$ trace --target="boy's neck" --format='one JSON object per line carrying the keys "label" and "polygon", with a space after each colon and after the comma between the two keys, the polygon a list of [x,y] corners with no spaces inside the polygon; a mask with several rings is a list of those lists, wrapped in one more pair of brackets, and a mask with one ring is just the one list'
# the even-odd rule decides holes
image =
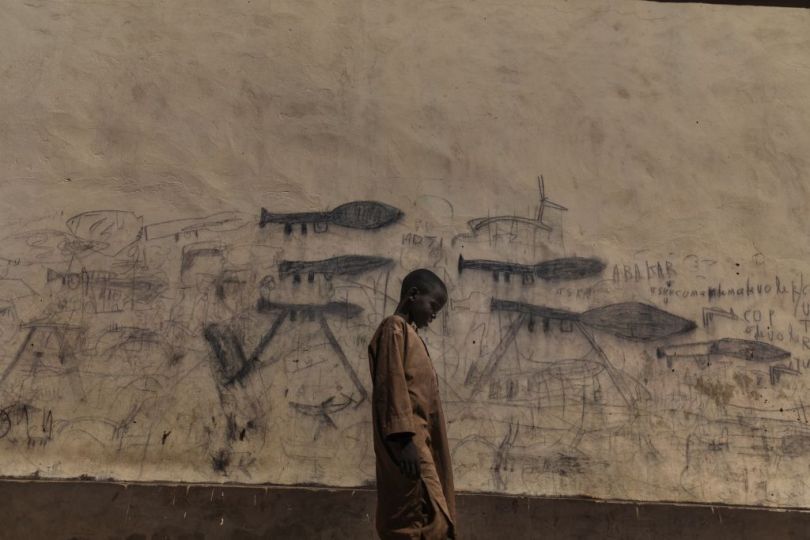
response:
{"label": "boy's neck", "polygon": [[414,330],[419,331],[412,319],[410,314],[404,306],[401,304],[396,307],[394,314],[404,319]]}
{"label": "boy's neck", "polygon": [[409,323],[412,323],[412,319],[411,315],[404,304],[400,303],[397,307],[394,313],[404,319]]}

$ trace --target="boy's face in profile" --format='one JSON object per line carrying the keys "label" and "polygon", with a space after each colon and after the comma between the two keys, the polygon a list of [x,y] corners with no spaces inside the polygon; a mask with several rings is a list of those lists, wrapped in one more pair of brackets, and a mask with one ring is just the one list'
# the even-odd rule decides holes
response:
{"label": "boy's face in profile", "polygon": [[411,303],[410,310],[411,319],[418,328],[425,328],[433,321],[438,313],[444,306],[447,300],[446,294],[440,289],[435,288],[424,292],[418,292]]}

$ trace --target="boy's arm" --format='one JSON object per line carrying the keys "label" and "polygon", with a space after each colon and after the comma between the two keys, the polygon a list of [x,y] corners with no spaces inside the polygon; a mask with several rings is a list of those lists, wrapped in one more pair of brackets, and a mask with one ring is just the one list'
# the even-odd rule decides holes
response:
{"label": "boy's arm", "polygon": [[412,440],[414,433],[414,426],[411,403],[404,371],[404,333],[406,329],[393,320],[389,320],[382,329],[375,358],[373,405],[380,424],[381,435],[403,474],[415,479],[420,474],[418,452]]}

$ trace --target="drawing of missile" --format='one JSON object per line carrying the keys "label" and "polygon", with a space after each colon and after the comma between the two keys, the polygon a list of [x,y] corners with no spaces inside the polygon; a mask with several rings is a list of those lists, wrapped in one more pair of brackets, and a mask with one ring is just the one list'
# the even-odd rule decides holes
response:
{"label": "drawing of missile", "polygon": [[544,326],[548,326],[545,321],[556,320],[569,324],[579,323],[594,329],[606,332],[623,339],[642,341],[658,339],[690,331],[696,328],[696,324],[692,321],[675,315],[651,305],[635,302],[612,304],[578,313],[562,309],[536,305],[515,301],[492,298],[490,310],[521,313],[544,320]]}
{"label": "drawing of missile", "polygon": [[712,357],[732,357],[755,363],[768,364],[771,385],[777,384],[783,375],[799,376],[801,372],[789,365],[772,364],[773,363],[791,358],[791,353],[766,342],[733,338],[723,338],[718,340],[661,347],[656,350],[657,357],[666,359],[668,368],[671,368],[675,359],[692,359],[701,369],[709,366]]}
{"label": "drawing of missile", "polygon": [[357,275],[389,266],[393,263],[392,259],[382,257],[355,255],[339,256],[327,259],[311,261],[282,261],[279,265],[279,277],[283,279],[292,275],[294,282],[299,283],[301,274],[306,274],[309,282],[313,282],[316,274],[322,274],[326,280],[331,280],[334,275],[351,276]]}
{"label": "drawing of missile", "polygon": [[524,284],[533,282],[535,276],[547,281],[575,280],[598,275],[604,270],[605,264],[600,260],[593,258],[569,257],[544,261],[531,265],[502,261],[479,259],[466,260],[459,254],[458,265],[459,274],[465,269],[479,270],[492,272],[494,281],[498,282],[502,273],[505,281],[509,282],[511,274],[520,275]]}
{"label": "drawing of missile", "polygon": [[731,338],[722,338],[722,339],[704,342],[683,344],[661,347],[656,350],[657,358],[665,358],[669,361],[678,358],[696,358],[712,356],[726,356],[753,362],[760,362],[764,363],[783,360],[790,357],[791,353],[780,348],[764,342],[759,341]]}
{"label": "drawing of missile", "polygon": [[310,320],[315,320],[317,317],[326,315],[341,316],[347,318],[353,318],[359,315],[363,312],[363,308],[355,304],[343,301],[339,302],[330,302],[323,304],[295,304],[291,303],[273,302],[262,298],[258,300],[257,309],[258,313],[264,313],[279,312],[288,315],[291,321],[296,320],[298,313]]}
{"label": "drawing of missile", "polygon": [[270,223],[283,224],[285,234],[292,234],[294,225],[300,225],[302,234],[307,234],[307,224],[313,224],[314,231],[319,233],[327,231],[329,224],[348,228],[366,230],[378,229],[389,225],[397,221],[404,215],[402,211],[386,204],[374,201],[353,201],[339,206],[330,211],[322,212],[280,213],[272,213],[262,207],[259,225],[263,227]]}

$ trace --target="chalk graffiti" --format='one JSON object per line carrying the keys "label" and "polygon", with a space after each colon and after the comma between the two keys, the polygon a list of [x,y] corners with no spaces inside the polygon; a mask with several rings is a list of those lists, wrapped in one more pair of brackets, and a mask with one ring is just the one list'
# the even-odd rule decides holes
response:
{"label": "chalk graffiti", "polygon": [[[531,217],[502,213],[467,219],[448,211],[447,222],[409,215],[386,203],[358,199],[323,211],[278,212],[228,211],[155,220],[130,210],[89,209],[59,222],[9,229],[0,245],[0,450],[27,456],[15,466],[24,475],[29,462],[44,470],[58,460],[62,450],[79,447],[114,477],[145,479],[159,477],[161,459],[183,464],[191,478],[356,485],[373,476],[368,404],[371,395],[365,347],[378,322],[394,308],[402,275],[413,266],[430,266],[448,282],[449,304],[424,337],[433,357],[445,404],[459,485],[466,489],[624,497],[640,491],[665,499],[742,501],[722,485],[746,489],[745,501],[775,501],[753,481],[810,467],[810,425],[804,405],[810,361],[810,290],[802,274],[764,274],[760,264],[746,277],[739,265],[726,272],[715,256],[665,253],[613,260],[568,254],[563,245],[562,206],[549,200],[541,176],[539,206]],[[627,473],[642,463],[657,480],[645,484]],[[794,497],[805,485],[796,479]]]}

